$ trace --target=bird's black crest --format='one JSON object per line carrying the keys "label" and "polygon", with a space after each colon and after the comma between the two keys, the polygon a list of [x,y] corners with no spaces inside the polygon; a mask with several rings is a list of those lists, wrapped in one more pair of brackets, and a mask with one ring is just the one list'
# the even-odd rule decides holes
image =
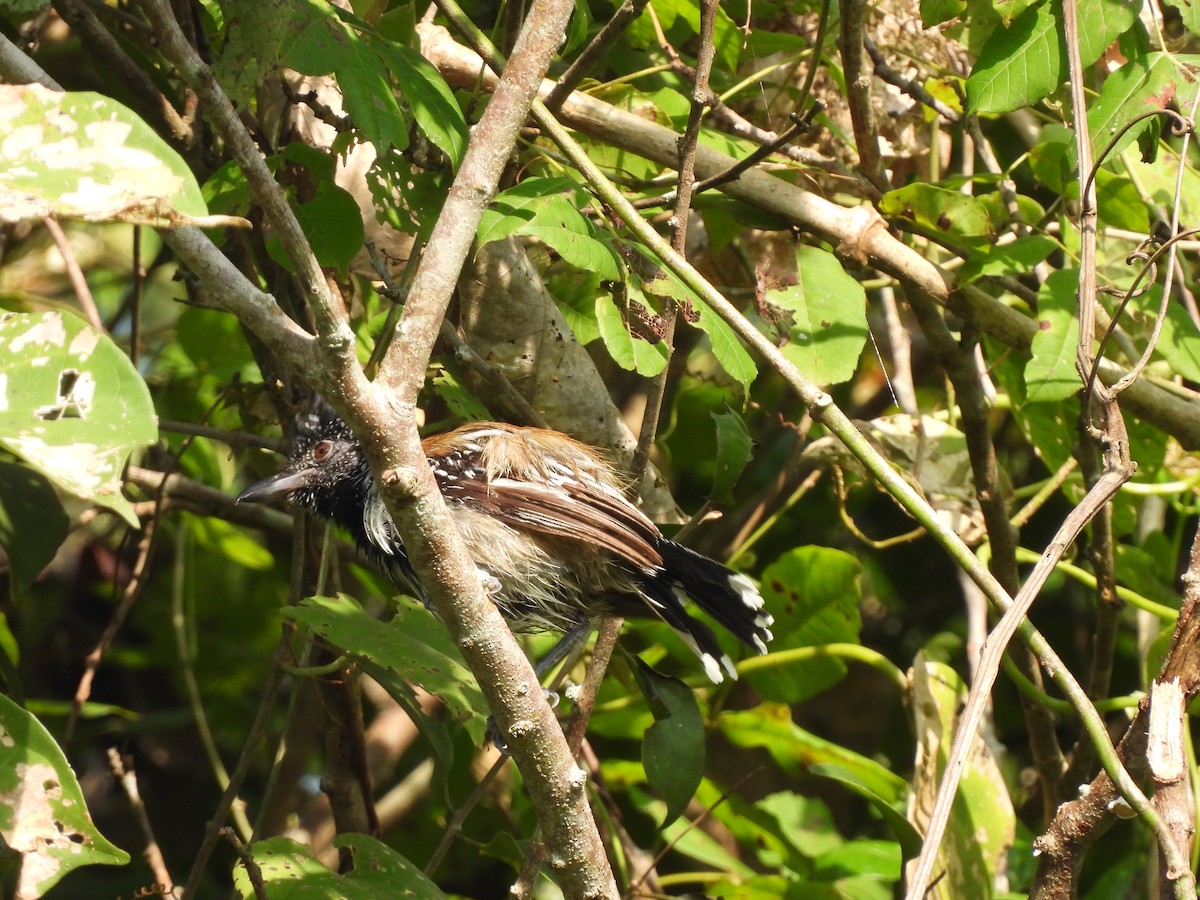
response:
{"label": "bird's black crest", "polygon": [[321,439],[354,440],[353,433],[332,407],[321,396],[315,396],[310,411],[297,414],[295,421],[295,443],[298,450]]}

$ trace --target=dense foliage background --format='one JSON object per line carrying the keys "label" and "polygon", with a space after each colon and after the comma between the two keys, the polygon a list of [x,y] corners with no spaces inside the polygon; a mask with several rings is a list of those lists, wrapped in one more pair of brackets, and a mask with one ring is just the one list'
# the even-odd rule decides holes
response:
{"label": "dense foliage background", "polygon": [[[485,741],[486,701],[445,627],[364,563],[342,535],[283,510],[233,504],[239,489],[279,468],[295,416],[319,389],[365,428],[331,337],[343,321],[354,333],[342,359],[386,380],[397,359],[424,371],[423,433],[486,417],[554,427],[608,448],[641,481],[643,506],[667,531],[759,580],[777,624],[769,656],[740,659],[740,681],[713,687],[666,625],[628,623],[599,689],[567,687],[557,714],[587,728],[579,759],[605,854],[590,864],[627,896],[887,898],[900,889],[925,841],[937,897],[1193,896],[1196,763],[1185,708],[1200,686],[1190,595],[1200,416],[1194,225],[1200,193],[1191,141],[1196,6],[1104,0],[765,2],[654,0],[456,6],[405,2],[35,0],[0,6],[0,352],[0,543],[8,558],[0,607],[0,819],[7,892],[17,897],[248,896],[496,896],[578,894],[552,837],[539,878],[532,785]],[[482,126],[495,84],[475,51],[515,53],[510,86],[533,90],[521,28],[552,42],[555,89],[512,141]],[[487,204],[473,241],[432,359],[413,352],[411,323],[462,214],[450,187]],[[991,602],[1034,604],[1004,662],[981,655]],[[952,736],[976,707],[983,727],[965,729],[962,779],[944,777]],[[471,166],[475,145],[505,164],[497,197]],[[944,834],[929,822],[939,787],[958,788]],[[561,676],[582,685],[590,652]],[[573,12],[561,43],[549,21]]]}

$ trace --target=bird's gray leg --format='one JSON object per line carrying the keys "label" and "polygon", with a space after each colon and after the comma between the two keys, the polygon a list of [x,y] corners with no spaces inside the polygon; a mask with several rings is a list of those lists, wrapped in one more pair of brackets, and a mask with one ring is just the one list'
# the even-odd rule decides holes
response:
{"label": "bird's gray leg", "polygon": [[[534,670],[539,682],[543,676],[574,651],[589,636],[593,623],[587,619],[583,619],[564,634],[551,650],[535,665]],[[508,754],[507,744],[500,732],[494,718],[489,716],[487,730],[493,744],[501,753]],[[543,689],[547,700],[553,709],[560,699],[554,690]]]}

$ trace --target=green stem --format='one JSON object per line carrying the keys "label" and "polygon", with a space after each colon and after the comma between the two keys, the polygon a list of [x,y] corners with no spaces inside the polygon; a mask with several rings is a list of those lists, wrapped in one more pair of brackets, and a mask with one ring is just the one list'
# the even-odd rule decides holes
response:
{"label": "green stem", "polygon": [[[1119,598],[1138,609],[1148,612],[1165,621],[1174,622],[1178,616],[1177,609],[1156,602],[1128,588],[1117,586],[1116,591]],[[1057,570],[1093,590],[1096,586],[1096,577],[1086,570],[1065,561],[1059,561],[1056,566]],[[1017,562],[1029,564],[1036,563],[1042,555],[1025,548],[1017,548]]]}

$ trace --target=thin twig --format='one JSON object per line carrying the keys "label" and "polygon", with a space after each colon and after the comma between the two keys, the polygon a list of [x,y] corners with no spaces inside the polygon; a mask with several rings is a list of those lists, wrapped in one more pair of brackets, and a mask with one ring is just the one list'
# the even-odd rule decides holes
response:
{"label": "thin twig", "polygon": [[709,177],[695,184],[694,193],[700,193],[723,185],[737,179],[743,173],[792,142],[796,138],[810,130],[812,119],[826,108],[822,101],[816,100],[803,118],[794,116],[793,123],[773,140],[759,145],[752,153],[725,171]]}
{"label": "thin twig", "polygon": [[159,420],[159,430],[188,435],[204,437],[220,441],[234,448],[254,447],[285,455],[290,451],[290,444],[285,440],[265,437],[249,432],[228,430],[195,423],[170,420]]}
{"label": "thin twig", "polygon": [[440,335],[451,347],[457,359],[486,380],[497,390],[501,399],[528,425],[544,428],[550,427],[546,420],[516,388],[500,368],[481,357],[462,336],[456,327],[444,319],[440,329]]}
{"label": "thin twig", "polygon": [[961,114],[931,94],[918,82],[901,75],[889,66],[885,58],[873,41],[864,35],[863,43],[868,54],[872,58],[874,74],[885,82],[893,85],[901,91],[934,111],[951,123],[959,123],[962,118]]}
{"label": "thin twig", "polygon": [[92,327],[99,331],[104,332],[104,326],[89,286],[61,226],[53,217],[45,216],[41,221],[51,236],[62,258],[66,272],[85,318]]}
{"label": "thin twig", "polygon": [[73,697],[71,710],[64,728],[63,745],[70,745],[83,706],[90,696],[95,676],[104,657],[144,588],[148,574],[148,562],[157,543],[160,519],[163,511],[163,499],[160,493],[154,500],[155,513],[146,521],[137,548],[137,556],[117,607],[96,644],[84,660],[84,670],[80,677]]}
{"label": "thin twig", "polygon": [[249,847],[231,830],[227,828],[221,828],[219,833],[234,849],[247,873],[256,900],[269,900],[263,874]]}
{"label": "thin twig", "polygon": [[430,878],[437,870],[445,856],[460,833],[467,817],[483,797],[491,783],[511,758],[500,754],[491,767],[480,780],[466,800],[451,815],[441,840],[424,867],[423,873]]}
{"label": "thin twig", "polygon": [[135,819],[145,841],[143,855],[152,872],[157,884],[167,886],[174,885],[174,881],[166,866],[161,849],[156,838],[144,803],[141,797],[135,773],[131,766],[126,766],[124,759],[116,749],[110,747],[107,752],[110,769],[118,780],[130,803]]}

